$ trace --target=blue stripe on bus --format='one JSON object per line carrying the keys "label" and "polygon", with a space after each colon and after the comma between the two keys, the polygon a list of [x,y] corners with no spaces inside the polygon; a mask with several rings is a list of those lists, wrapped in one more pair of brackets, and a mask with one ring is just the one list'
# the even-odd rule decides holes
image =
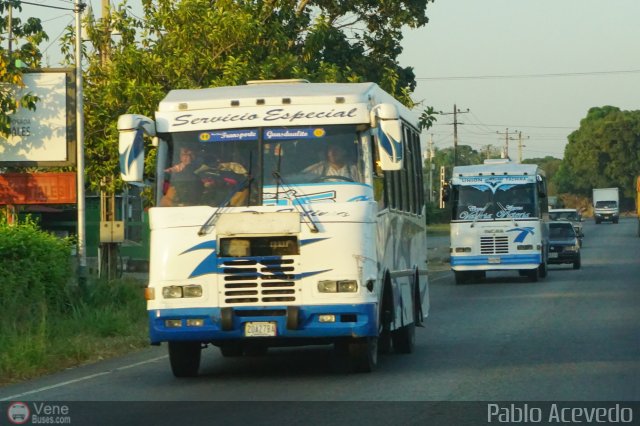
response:
{"label": "blue stripe on bus", "polygon": [[[375,304],[350,304],[299,306],[299,328],[295,330],[288,330],[286,326],[286,315],[272,315],[276,311],[286,312],[286,306],[252,306],[234,307],[233,324],[232,330],[226,331],[221,330],[221,308],[194,308],[156,309],[148,311],[150,339],[152,344],[168,341],[180,341],[195,340],[205,342],[216,340],[237,339],[244,339],[244,323],[249,322],[272,321],[277,323],[277,338],[301,338],[356,337],[377,336],[377,309]],[[186,326],[186,319],[204,319],[204,325],[200,327]],[[331,314],[336,315],[336,322],[320,322],[318,316],[322,314]],[[181,320],[182,327],[165,327],[165,320]],[[242,310],[251,312],[251,316],[242,316]],[[266,311],[264,316],[259,315],[259,311]]]}
{"label": "blue stripe on bus", "polygon": [[[493,255],[471,256],[451,256],[451,266],[464,266],[487,265],[503,265],[526,264],[540,264],[542,260],[541,254],[506,255]],[[489,262],[489,258],[494,259],[499,258],[501,262]]]}

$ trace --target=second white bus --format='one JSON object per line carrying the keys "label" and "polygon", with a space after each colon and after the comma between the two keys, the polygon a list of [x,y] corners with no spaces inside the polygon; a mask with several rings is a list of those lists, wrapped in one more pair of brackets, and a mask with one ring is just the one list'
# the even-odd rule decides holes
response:
{"label": "second white bus", "polygon": [[480,165],[454,167],[449,190],[449,199],[452,209],[452,218],[450,228],[451,250],[451,266],[458,284],[483,279],[488,271],[514,271],[535,281],[547,275],[548,243],[548,233],[546,225],[548,218],[548,207],[546,197],[546,182],[544,171],[536,165],[512,163],[508,161],[496,160]]}

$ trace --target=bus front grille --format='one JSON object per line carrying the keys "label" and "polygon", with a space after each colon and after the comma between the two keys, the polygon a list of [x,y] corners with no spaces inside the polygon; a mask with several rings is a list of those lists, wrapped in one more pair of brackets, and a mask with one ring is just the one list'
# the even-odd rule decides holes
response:
{"label": "bus front grille", "polygon": [[509,250],[509,242],[507,236],[486,236],[480,238],[480,246],[481,254],[508,254]]}
{"label": "bus front grille", "polygon": [[285,303],[296,302],[296,280],[294,260],[282,258],[269,258],[267,259],[222,259],[219,266],[222,273],[224,292],[224,305],[241,305],[263,303]]}

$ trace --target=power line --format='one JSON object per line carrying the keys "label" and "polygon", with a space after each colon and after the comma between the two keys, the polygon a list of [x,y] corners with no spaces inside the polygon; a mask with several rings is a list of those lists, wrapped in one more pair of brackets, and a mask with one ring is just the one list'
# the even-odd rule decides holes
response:
{"label": "power line", "polygon": [[464,124],[457,121],[457,115],[463,113],[469,113],[470,111],[467,107],[467,111],[462,111],[454,104],[452,113],[446,113],[442,111],[439,112],[440,115],[448,115],[453,114],[454,119],[453,123],[454,137],[453,136],[454,141],[453,154],[454,162],[454,166],[458,165],[457,164],[457,149],[458,141],[457,130],[458,124]]}
{"label": "power line", "polygon": [[595,75],[631,74],[640,73],[640,69],[634,70],[623,70],[601,71],[578,72],[558,73],[526,74],[496,75],[457,76],[422,77],[416,77],[415,80],[427,81],[440,80],[458,80],[481,79],[511,79],[534,78],[566,77],[577,77]]}
{"label": "power line", "polygon": [[61,10],[74,11],[74,9],[72,8],[68,8],[57,6],[50,5],[38,3],[35,3],[22,0],[20,4],[26,4],[34,6],[43,7],[48,8]]}

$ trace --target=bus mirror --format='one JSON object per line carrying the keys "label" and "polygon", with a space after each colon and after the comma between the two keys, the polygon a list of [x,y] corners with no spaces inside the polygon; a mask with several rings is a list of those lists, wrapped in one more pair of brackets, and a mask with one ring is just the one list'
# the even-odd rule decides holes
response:
{"label": "bus mirror", "polygon": [[381,169],[387,171],[401,170],[403,161],[402,126],[396,107],[390,104],[381,104],[373,108],[371,120],[373,127],[377,127],[377,146],[379,155]]}
{"label": "bus mirror", "polygon": [[537,179],[538,195],[541,198],[546,198],[547,196],[546,186],[545,182],[540,175],[537,175]]}
{"label": "bus mirror", "polygon": [[142,182],[143,178],[144,164],[144,145],[143,134],[155,136],[155,123],[150,119],[141,115],[127,114],[120,117],[118,121],[119,141],[119,159],[121,178],[126,182]]}
{"label": "bus mirror", "polygon": [[450,186],[448,182],[444,182],[443,186],[442,187],[442,199],[444,202],[448,202],[450,197],[451,190]]}

